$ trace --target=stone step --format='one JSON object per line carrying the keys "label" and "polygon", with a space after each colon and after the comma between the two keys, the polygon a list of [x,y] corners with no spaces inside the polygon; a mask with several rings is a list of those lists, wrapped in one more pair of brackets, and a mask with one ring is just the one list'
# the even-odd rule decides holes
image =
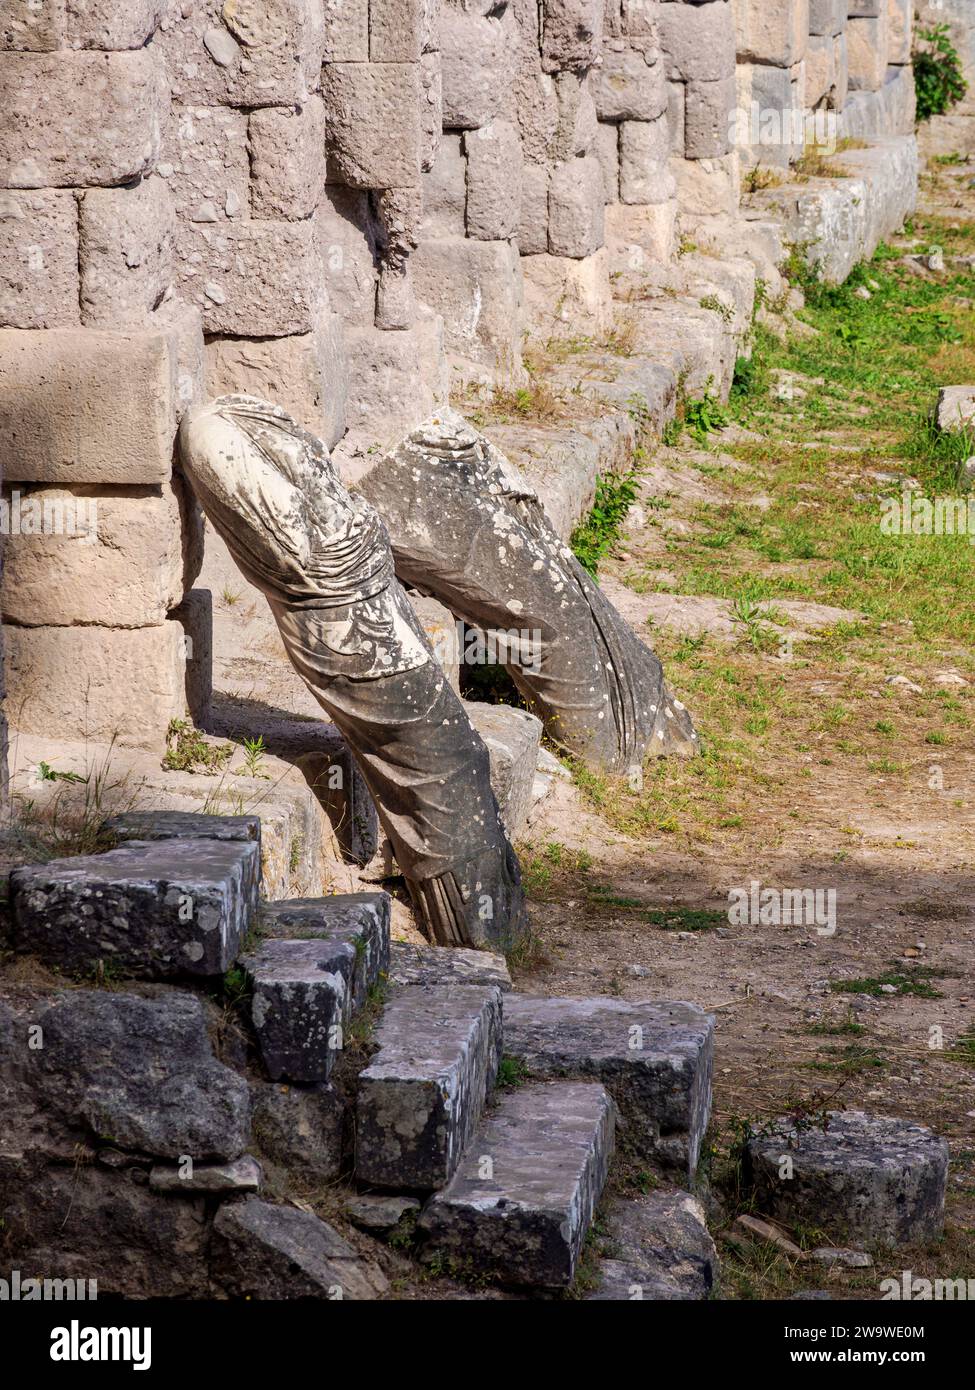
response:
{"label": "stone step", "polygon": [[390,902],[386,893],[370,893],[309,900],[285,900],[262,905],[260,930],[272,934],[262,937],[256,949],[241,961],[252,987],[251,1018],[262,1060],[270,1078],[311,1084],[327,1080],[344,1045],[345,1029],[389,965]]}
{"label": "stone step", "polygon": [[608,1088],[620,1108],[622,1141],[642,1157],[693,1176],[710,1113],[714,1018],[695,1005],[676,1002],[630,1002],[606,998],[557,998],[512,994],[505,1002],[505,1053],[523,1063],[532,1078],[581,1077],[597,1080]]}
{"label": "stone step", "polygon": [[701,1203],[684,1191],[658,1191],[633,1199],[614,1198],[600,1214],[601,1235],[596,1243],[597,1269],[595,1290],[586,1296],[588,1301],[687,1301],[707,1299],[717,1279],[718,1260],[714,1242],[709,1232]]}
{"label": "stone step", "polygon": [[390,948],[389,980],[392,985],[495,985],[505,993],[513,987],[505,957],[491,952],[471,949],[424,946],[403,942],[393,942]]}
{"label": "stone step", "polygon": [[495,985],[407,986],[395,987],[376,1031],[377,1053],[359,1078],[356,1119],[356,1174],[361,1182],[400,1191],[428,1191],[441,1188],[450,1180],[477,1125],[497,1075],[502,1045],[502,994]]}
{"label": "stone step", "polygon": [[459,1169],[443,1191],[436,1194],[426,1206],[417,1225],[427,1240],[427,1256],[437,1253],[464,1271],[487,1275],[507,1284],[556,1288],[572,1283],[582,1246],[605,1183],[613,1150],[615,1104],[603,1085],[581,1082],[552,1082],[521,1087],[504,1093],[487,1114],[464,1154]]}
{"label": "stone step", "polygon": [[102,855],[81,856],[15,869],[10,878],[14,945],[66,971],[92,971],[101,960],[134,977],[160,979],[188,975],[210,977],[224,974],[234,962],[257,908],[260,877],[260,845],[254,840],[171,839],[158,841],[131,841]]}
{"label": "stone step", "polygon": [[260,844],[261,834],[260,816],[254,815],[225,816],[175,810],[148,810],[124,812],[107,818],[100,827],[101,832],[119,842],[204,839],[223,841],[254,841]]}

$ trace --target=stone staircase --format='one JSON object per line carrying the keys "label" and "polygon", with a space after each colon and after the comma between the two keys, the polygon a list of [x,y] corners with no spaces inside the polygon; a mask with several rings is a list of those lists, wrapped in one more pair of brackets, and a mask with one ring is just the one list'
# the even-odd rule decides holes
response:
{"label": "stone staircase", "polygon": [[[11,945],[68,974],[112,980],[112,992],[68,992],[87,1029],[103,1014],[95,1056],[113,1079],[89,1078],[91,1093],[112,1090],[113,1134],[126,1131],[124,1074],[131,1065],[155,1076],[178,1068],[181,1047],[206,1053],[200,992],[233,981],[246,1017],[246,1034],[224,1064],[209,1060],[204,1093],[186,1100],[202,1139],[197,1147],[171,1110],[140,1117],[137,1158],[120,1139],[117,1167],[146,1162],[141,1202],[207,1204],[201,1257],[210,1286],[235,1295],[324,1296],[337,1282],[346,1297],[383,1297],[383,1272],[312,1212],[264,1200],[262,1160],[292,1179],[354,1182],[363,1211],[377,1205],[415,1212],[415,1254],[429,1266],[458,1278],[480,1278],[524,1292],[570,1288],[609,1176],[615,1147],[686,1181],[693,1178],[709,1111],[713,1020],[693,1005],[516,995],[503,959],[488,953],[390,943],[390,898],[381,892],[269,901],[259,900],[260,825],[256,818],[138,813],[111,821],[119,846],[102,854],[16,869],[11,876]],[[668,1285],[668,1254],[650,1281],[658,1297],[704,1296],[707,1281]],[[234,1100],[233,1124],[214,1139],[206,1112],[220,1089]],[[636,1256],[629,1274],[608,1268],[595,1297],[645,1282]],[[120,991],[119,976],[153,982],[149,999]],[[634,1201],[616,1198],[614,1219],[625,1227]],[[709,1240],[697,1208],[703,1270]],[[131,1060],[124,1050],[133,1029],[140,1040]],[[68,1030],[72,1011],[62,1004],[56,1012]],[[153,1096],[139,1094],[139,1105],[152,1112]],[[152,1228],[160,1209],[149,1207],[145,1218]],[[352,1030],[357,1064],[347,1060]]]}

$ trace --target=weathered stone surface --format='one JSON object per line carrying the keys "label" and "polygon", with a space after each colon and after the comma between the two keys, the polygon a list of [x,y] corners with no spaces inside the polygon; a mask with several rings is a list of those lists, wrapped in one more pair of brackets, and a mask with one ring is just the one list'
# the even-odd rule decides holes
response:
{"label": "weathered stone surface", "polygon": [[369,7],[369,59],[375,63],[414,62],[419,60],[422,43],[422,16],[424,7],[423,0],[371,0]]}
{"label": "weathered stone surface", "polygon": [[519,45],[518,27],[513,6],[508,5],[501,11],[483,15],[450,6],[443,11],[440,28],[443,116],[444,130],[475,129],[487,125],[506,108],[508,95],[515,75]]}
{"label": "weathered stone surface", "polygon": [[601,121],[614,122],[625,120],[651,121],[667,111],[668,97],[665,66],[658,50],[639,51],[620,39],[604,46],[602,64],[596,76],[595,97],[597,114]]}
{"label": "weathered stone surface", "polygon": [[38,332],[0,330],[0,468],[6,482],[157,485],[170,478],[176,424],[173,397],[174,365],[166,335],[152,332],[106,333],[67,329]]}
{"label": "weathered stone surface", "polygon": [[0,192],[0,326],[20,329],[67,328],[80,322],[78,267],[78,209],[73,193],[49,190],[24,191],[4,190]]}
{"label": "weathered stone surface", "polygon": [[676,181],[678,202],[683,224],[692,225],[704,219],[723,218],[736,215],[740,200],[740,176],[738,154],[734,153],[714,159],[689,160],[674,158],[670,159],[670,170]]}
{"label": "weathered stone surface", "polygon": [[252,113],[248,122],[248,143],[251,160],[251,211],[255,217],[297,220],[310,216],[321,200],[325,182],[325,113],[321,98],[312,97],[301,107],[267,107]]}
{"label": "weathered stone surface", "polygon": [[393,942],[390,949],[389,981],[394,985],[439,986],[461,985],[495,986],[505,992],[512,988],[510,973],[504,957],[487,951],[421,946],[403,942]]}
{"label": "weathered stone surface", "polygon": [[487,746],[491,762],[491,782],[509,838],[513,841],[519,838],[526,828],[532,797],[532,786],[542,731],[541,721],[527,711],[512,706],[467,702],[466,707],[472,725],[478,732]]}
{"label": "weathered stone surface", "polygon": [[166,11],[166,0],[128,0],[122,7],[113,0],[65,0],[67,27],[66,48],[117,50],[142,48],[155,32]]}
{"label": "weathered stone surface", "polygon": [[375,311],[380,229],[367,192],[329,184],[314,220],[319,253],[326,279],[330,304],[346,324],[373,325]]}
{"label": "weathered stone surface", "polygon": [[444,342],[449,351],[463,359],[493,368],[502,365],[517,367],[520,359],[521,268],[516,248],[508,241],[484,241],[468,238],[423,241],[411,258],[416,298],[443,319]]}
{"label": "weathered stone surface", "polygon": [[[411,330],[394,333],[365,328],[347,329],[346,337],[349,365],[349,389],[347,401],[347,421],[350,430],[375,442],[390,443],[402,429],[411,427],[446,400],[448,387],[443,352],[443,322],[438,314],[420,318]],[[494,245],[485,243],[470,243],[474,245]]]}
{"label": "weathered stone surface", "polygon": [[331,895],[325,898],[284,900],[262,904],[261,923],[272,937],[280,939],[326,941],[335,954],[335,969],[345,980],[347,1007],[354,1011],[364,1004],[369,993],[389,967],[391,900],[385,892]]}
{"label": "weathered stone surface", "polygon": [[404,1218],[418,1215],[421,1205],[416,1198],[394,1195],[365,1194],[351,1200],[346,1207],[347,1214],[355,1225],[377,1236],[388,1236],[405,1223]]}
{"label": "weathered stone surface", "polygon": [[[517,240],[522,257],[534,256],[548,252],[548,192],[551,171],[547,165],[527,165],[523,165],[521,209]],[[523,263],[523,272],[527,266]]]}
{"label": "weathered stone surface", "polygon": [[731,147],[731,134],[734,127],[737,95],[735,76],[730,75],[715,82],[692,81],[687,84],[685,108],[685,157],[694,159],[718,157],[727,154]]}
{"label": "weathered stone surface", "polygon": [[285,336],[313,332],[325,304],[324,279],[312,221],[294,222],[258,219],[243,221],[229,221],[215,226],[183,224],[178,241],[180,285],[185,297],[202,309],[205,332],[238,334],[246,336]]}
{"label": "weathered stone surface", "polygon": [[809,34],[833,36],[839,34],[846,24],[848,5],[847,0],[809,0]]}
{"label": "weathered stone surface", "polygon": [[494,986],[403,986],[394,990],[374,1035],[379,1049],[359,1078],[356,1120],[356,1172],[360,1181],[384,1188],[426,1190],[443,1187],[451,1178],[476,1127],[497,1074],[502,1044],[501,994]]}
{"label": "weathered stone surface", "polygon": [[603,195],[605,204],[617,204],[619,197],[619,128],[616,124],[600,123],[594,148],[594,155],[598,159],[603,172]]}
{"label": "weathered stone surface", "polygon": [[668,123],[665,115],[648,122],[624,121],[620,128],[620,201],[629,204],[658,204],[673,199],[676,190],[674,181],[667,165],[670,143]]}
{"label": "weathered stone surface", "polygon": [[290,1207],[272,1205],[257,1198],[223,1204],[213,1225],[211,1272],[216,1281],[232,1296],[265,1300],[304,1299],[343,1300],[377,1299],[388,1291],[388,1282],[377,1266],[362,1257],[329,1226],[311,1213]]}
{"label": "weathered stone surface", "polygon": [[325,28],[325,41],[324,58],[326,62],[366,62],[369,58],[369,0],[324,0]]}
{"label": "weathered stone surface", "polygon": [[468,236],[488,241],[509,239],[517,233],[521,212],[521,146],[516,126],[509,121],[497,120],[487,126],[465,134],[464,147],[467,158],[466,228]]}
{"label": "weathered stone surface", "polygon": [[463,237],[466,231],[467,161],[464,151],[464,137],[459,133],[444,132],[436,157],[427,173],[423,175],[421,182],[423,207],[422,238]]}
{"label": "weathered stone surface", "polygon": [[270,1079],[309,1082],[326,1081],[344,1044],[344,1024],[352,1014],[348,983],[355,967],[354,951],[344,942],[288,939],[263,941],[255,953],[242,959],[252,988],[251,1019],[262,1061]]}
{"label": "weathered stone surface", "polygon": [[571,999],[512,994],[505,1002],[505,1052],[523,1061],[531,1075],[543,1078],[569,1076],[590,1078],[603,1082],[620,1107],[623,1142],[643,1156],[684,1169],[693,1177],[710,1113],[714,1019],[694,1005],[679,1003],[631,1003],[607,998]]}
{"label": "weathered stone surface", "polygon": [[417,186],[420,173],[420,88],[416,63],[329,63],[323,68],[323,98],[328,115],[327,126],[329,181],[364,188],[378,189]]}
{"label": "weathered stone surface", "polygon": [[809,0],[735,0],[733,7],[736,24],[737,60],[789,67],[799,62],[804,58],[810,27]]}
{"label": "weathered stone surface", "polygon": [[222,841],[254,841],[260,844],[261,821],[258,815],[222,815],[166,810],[124,812],[105,819],[101,828],[103,832],[123,842],[131,840],[147,841],[176,839],[184,840],[197,838]]}
{"label": "weathered stone surface", "polygon": [[[134,490],[120,496],[116,488],[34,488],[23,494],[17,489],[9,496],[11,530],[6,548],[3,598],[4,620],[30,627],[92,623],[119,628],[159,625],[181,601],[196,572],[188,568],[193,528],[201,528],[201,518],[193,516],[193,502],[177,479],[157,489]],[[198,535],[196,567],[201,556]]]}
{"label": "weathered stone surface", "polygon": [[613,1149],[614,1102],[600,1085],[568,1082],[520,1087],[504,1094],[488,1114],[467,1149],[460,1168],[444,1191],[436,1194],[424,1210],[419,1225],[433,1251],[441,1251],[474,1271],[488,1273],[510,1284],[559,1288],[571,1283],[587,1229],[604,1186]]}
{"label": "weathered stone surface", "polygon": [[606,241],[611,271],[630,272],[643,270],[650,264],[665,264],[670,262],[676,249],[677,200],[674,198],[665,202],[646,205],[629,205],[621,203],[606,208]]}
{"label": "weathered stone surface", "polygon": [[432,648],[438,664],[442,667],[452,689],[459,693],[460,640],[457,621],[449,610],[437,600],[409,591],[408,599]]}
{"label": "weathered stone surface", "polygon": [[[186,716],[184,630],[178,621],[168,620],[158,626],[122,629],[87,626],[4,627],[8,707],[16,712],[19,731],[56,738],[126,746],[160,746],[169,720]],[[78,680],[78,671],[85,671],[85,681]]]}
{"label": "weathered stone surface", "polygon": [[41,51],[56,50],[65,46],[66,34],[66,19],[63,0],[5,0],[0,16],[0,50]]}
{"label": "weathered stone surface", "polygon": [[179,19],[158,35],[154,45],[164,55],[177,101],[187,104],[253,107],[299,104],[317,87],[325,40],[322,7],[307,0],[235,0],[229,5],[219,0],[204,0]]}
{"label": "weathered stone surface", "polygon": [[318,314],[311,332],[272,338],[211,337],[206,346],[208,386],[214,394],[245,393],[276,401],[330,447],[344,434],[347,381],[347,366],[343,349],[344,336],[340,317],[325,308]]}
{"label": "weathered stone surface", "polygon": [[888,6],[887,39],[887,61],[889,65],[908,65],[911,61],[911,56],[915,6],[912,0],[887,0]]}
{"label": "weathered stone surface", "polygon": [[245,216],[248,208],[250,170],[247,143],[248,119],[245,113],[222,107],[177,106],[173,108],[167,128],[162,157],[156,171],[169,185],[178,216],[183,220],[208,224]]}
{"label": "weathered stone surface", "polygon": [[614,1199],[600,1217],[609,1254],[598,1263],[598,1287],[587,1297],[591,1301],[655,1300],[666,1301],[702,1300],[708,1297],[717,1279],[718,1259],[714,1243],[709,1233],[701,1204],[685,1192],[658,1192],[633,1199]]}
{"label": "weathered stone surface", "polygon": [[145,326],[152,312],[171,289],[174,280],[173,237],[175,220],[172,202],[165,181],[151,176],[125,188],[89,190],[79,201],[79,255],[82,322],[89,327],[115,328],[131,324]]}
{"label": "weathered stone surface", "polygon": [[346,1109],[344,1098],[330,1085],[300,1086],[261,1082],[252,1086],[253,1108],[252,1123],[254,1139],[262,1157],[283,1168],[292,1181],[314,1186],[335,1181],[342,1171],[343,1137]]}
{"label": "weathered stone surface", "polygon": [[851,16],[847,25],[846,32],[849,85],[850,90],[876,92],[883,88],[887,67],[887,7],[885,3],[878,6],[878,13],[873,16]]}
{"label": "weathered stone surface", "polygon": [[595,156],[566,160],[552,171],[549,186],[548,250],[553,255],[582,259],[591,255],[602,246],[604,238],[604,189],[602,169]]}
{"label": "weathered stone surface", "polygon": [[27,1048],[25,1023],[23,1047],[29,1078],[47,1113],[63,1124],[116,1147],[173,1161],[188,1157],[198,1163],[231,1161],[243,1154],[249,1140],[249,1099],[246,1081],[214,1058],[207,1031],[207,1016],[198,997],[176,990],[149,999],[96,989],[67,992],[29,1023],[40,1025],[44,1046],[33,1051]]}
{"label": "weathered stone surface", "polygon": [[590,68],[599,55],[603,31],[604,6],[601,0],[551,0],[544,7],[542,14],[542,63],[545,71],[576,70]]}
{"label": "weathered stone surface", "polygon": [[799,1224],[829,1231],[839,1237],[889,1247],[909,1242],[936,1240],[942,1233],[949,1152],[946,1142],[924,1127],[906,1121],[854,1111],[829,1113],[827,1127],[798,1130],[786,1118],[774,1132],[753,1138],[746,1149],[746,1179],[753,1188],[758,1209],[793,1227]]}
{"label": "weathered stone surface", "polygon": [[251,1155],[244,1155],[230,1163],[215,1165],[191,1165],[184,1169],[179,1166],[154,1165],[149,1172],[149,1186],[151,1190],[164,1193],[202,1194],[228,1194],[259,1191],[262,1180],[262,1171],[259,1163]]}
{"label": "weathered stone surface", "polygon": [[668,79],[716,81],[733,73],[735,61],[735,40],[733,6],[725,0],[708,0],[704,3],[664,3],[659,8],[660,41],[665,55]]}
{"label": "weathered stone surface", "polygon": [[148,172],[158,158],[162,123],[169,102],[164,70],[147,49],[121,53],[0,53],[0,108],[6,113],[0,132],[0,187],[31,188],[119,184]]}
{"label": "weathered stone surface", "polygon": [[975,386],[947,386],[939,389],[936,411],[936,424],[940,431],[958,431],[971,427],[975,420]]}
{"label": "weathered stone surface", "polygon": [[525,256],[522,264],[526,321],[533,334],[545,340],[554,336],[600,336],[612,325],[614,310],[608,277],[607,253],[603,246],[594,255],[581,259],[543,255]]}
{"label": "weathered stone surface", "polygon": [[46,1273],[56,1278],[96,1281],[99,1298],[145,1299],[149,1297],[204,1298],[208,1295],[207,1262],[209,1223],[204,1198],[161,1197],[147,1189],[144,1169],[136,1166],[122,1171],[71,1164],[47,1168],[24,1183],[11,1183],[4,1202],[6,1253],[16,1269]]}
{"label": "weathered stone surface", "polygon": [[83,856],[17,869],[10,880],[16,945],[68,970],[88,970],[105,960],[124,972],[150,978],[184,975],[210,976],[222,974],[232,965],[257,903],[260,869],[257,843],[196,840],[128,843],[103,855]]}

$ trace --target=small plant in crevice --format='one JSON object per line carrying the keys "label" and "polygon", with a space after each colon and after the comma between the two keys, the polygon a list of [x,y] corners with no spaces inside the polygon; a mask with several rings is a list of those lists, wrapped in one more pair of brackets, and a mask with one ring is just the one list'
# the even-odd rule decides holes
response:
{"label": "small plant in crevice", "polygon": [[618,538],[627,515],[637,496],[639,485],[639,475],[635,470],[622,475],[610,474],[598,477],[593,505],[586,519],[573,531],[570,542],[574,554],[585,569],[595,577],[601,562]]}
{"label": "small plant in crevice", "polygon": [[969,87],[963,75],[961,58],[953,43],[949,26],[944,23],[921,29],[916,32],[914,51],[912,56],[917,103],[917,122],[921,123],[945,112],[963,99]]}
{"label": "small plant in crevice", "polygon": [[171,720],[166,732],[167,750],[163,758],[162,765],[165,770],[193,773],[215,773],[223,769],[233,753],[235,747],[229,743],[220,745],[209,743],[202,732],[195,728],[189,721],[177,718]]}

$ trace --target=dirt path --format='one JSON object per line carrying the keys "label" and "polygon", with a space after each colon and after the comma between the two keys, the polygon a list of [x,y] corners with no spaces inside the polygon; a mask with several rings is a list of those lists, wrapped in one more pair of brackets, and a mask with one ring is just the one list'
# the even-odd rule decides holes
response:
{"label": "dirt path", "polygon": [[[688,999],[714,1010],[717,1022],[712,1172],[726,1181],[740,1129],[789,1108],[860,1107],[928,1123],[950,1141],[949,1233],[938,1248],[899,1253],[889,1264],[947,1277],[975,1273],[975,654],[975,550],[964,536],[883,537],[881,500],[909,488],[921,496],[953,491],[959,453],[934,437],[924,421],[938,385],[975,380],[975,160],[931,166],[916,224],[837,295],[811,295],[802,336],[784,345],[760,328],[727,429],[661,447],[644,473],[640,498],[600,577],[631,621],[651,635],[678,695],[694,712],[708,747],[697,763],[655,768],[642,795],[583,774],[549,803],[522,850],[538,926],[540,960],[517,984],[549,992]],[[819,891],[820,926],[728,921],[729,893],[752,886]],[[810,1275],[781,1258],[755,1257],[726,1244],[726,1294],[755,1298],[809,1285]],[[833,1292],[870,1296],[887,1270],[830,1275]],[[945,269],[931,272],[910,259],[936,241],[945,247]]]}

